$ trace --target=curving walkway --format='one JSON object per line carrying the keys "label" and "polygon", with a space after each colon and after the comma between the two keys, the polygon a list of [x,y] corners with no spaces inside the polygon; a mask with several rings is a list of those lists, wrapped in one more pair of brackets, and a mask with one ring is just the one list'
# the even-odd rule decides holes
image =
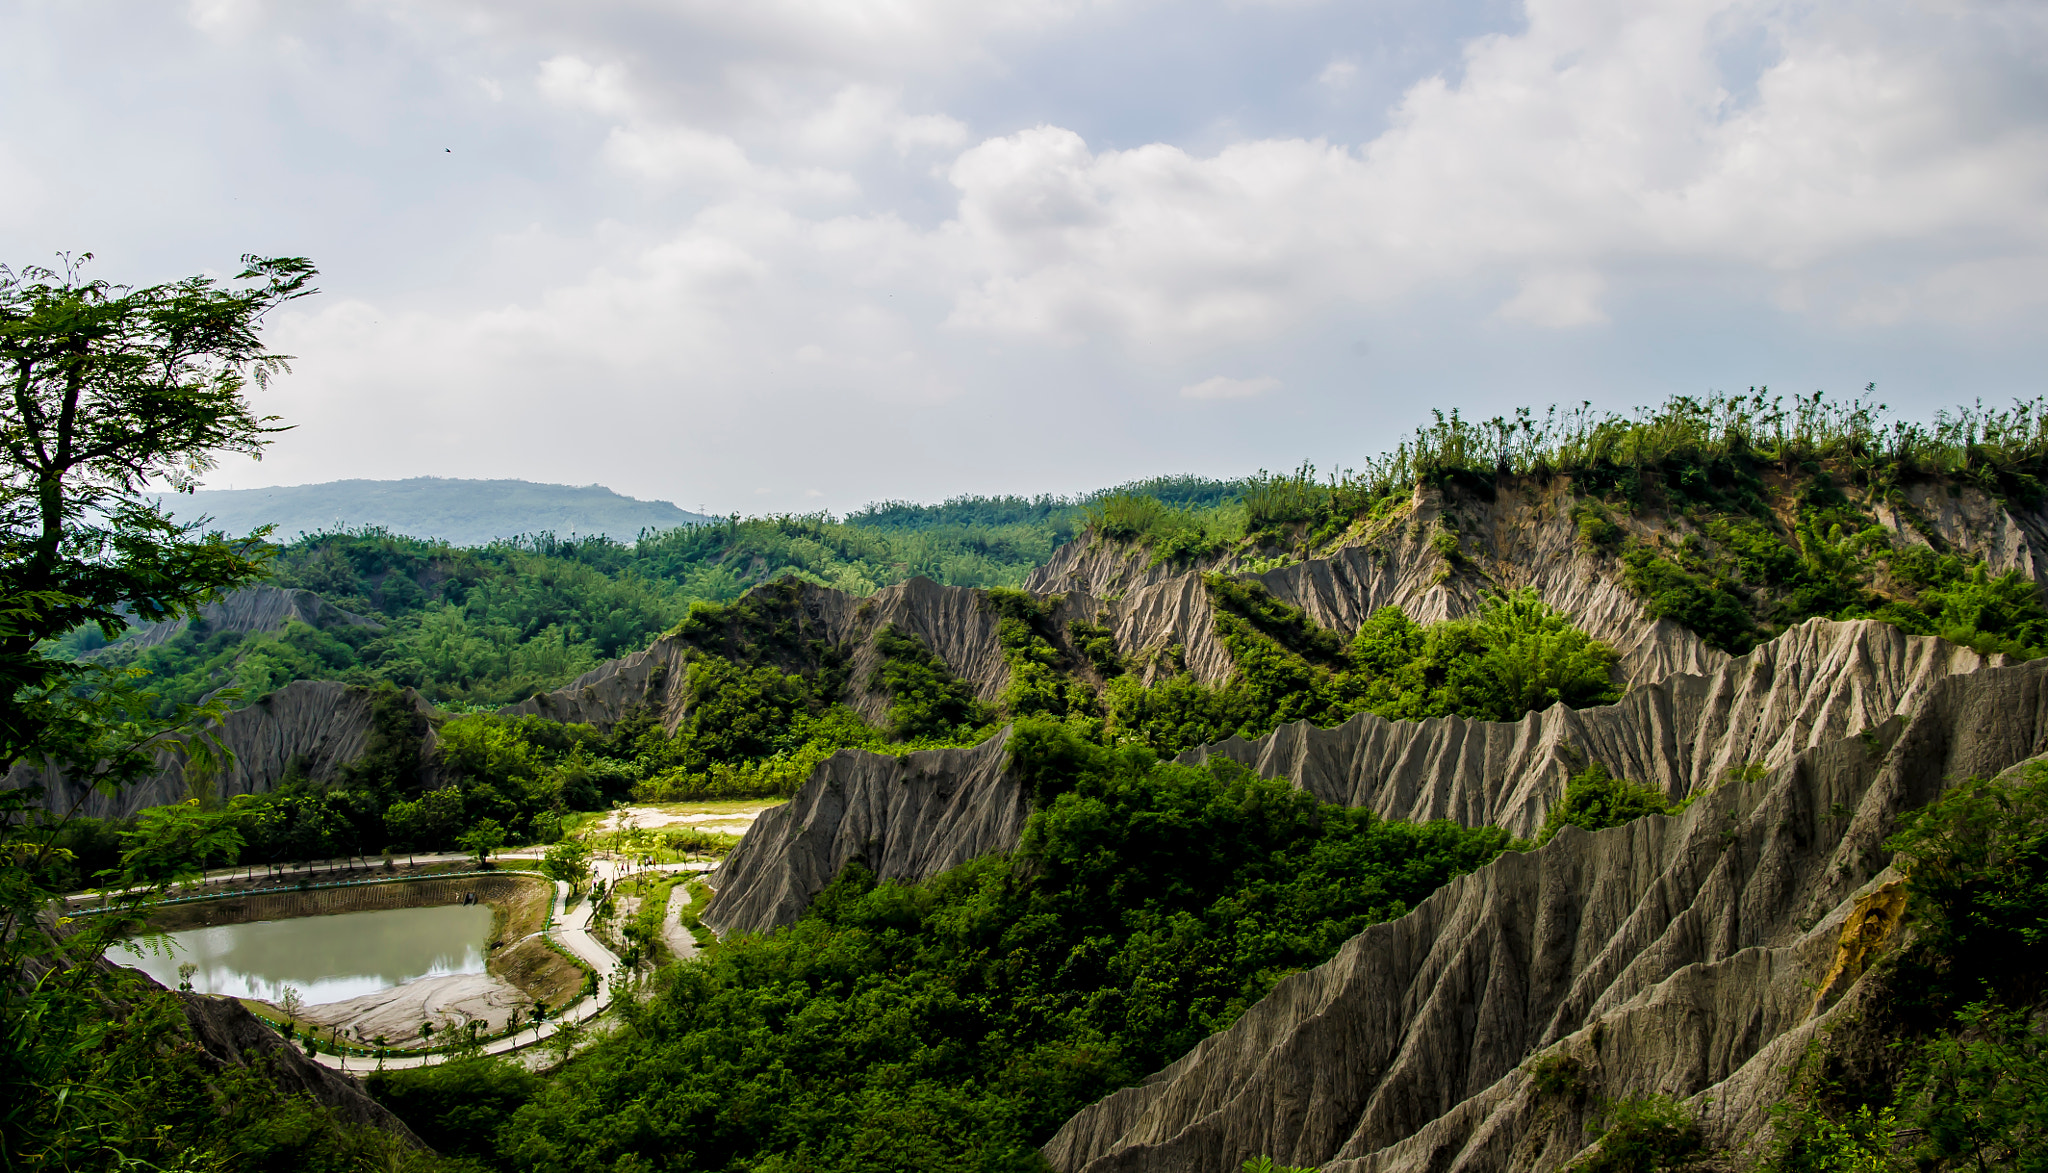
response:
{"label": "curving walkway", "polygon": [[[588,930],[595,906],[586,898],[572,911],[566,911],[570,886],[557,880],[551,927],[544,934],[596,970],[599,979],[596,994],[578,1001],[558,1017],[544,1021],[537,1029],[524,1029],[511,1037],[492,1040],[481,1047],[484,1054],[504,1054],[532,1047],[555,1035],[564,1024],[585,1022],[599,1015],[610,1006],[620,960]],[[650,871],[705,871],[717,866],[704,861],[629,868],[609,859],[592,860],[593,876],[609,885],[624,876]],[[323,1052],[316,1057],[319,1063],[338,1070],[360,1073],[376,1070],[380,1065],[376,1058],[367,1056],[339,1056]],[[380,1063],[383,1069],[403,1069],[427,1065],[446,1056],[433,1054],[389,1056]],[[694,939],[677,925],[683,937],[690,940],[691,956],[695,953]],[[671,924],[678,910],[671,893]]]}
{"label": "curving walkway", "polygon": [[[550,928],[543,933],[598,972],[598,985],[594,996],[583,998],[556,1017],[542,1022],[537,1029],[522,1029],[517,1034],[485,1043],[481,1049],[485,1054],[502,1054],[533,1046],[555,1035],[563,1025],[584,1022],[602,1013],[611,1004],[613,981],[619,960],[587,930],[593,910],[590,900],[582,901],[574,911],[565,911],[569,895],[569,885],[557,880]],[[381,1061],[371,1056],[342,1056],[323,1052],[314,1058],[322,1065],[339,1070],[361,1073],[379,1069],[403,1069],[428,1065],[445,1055],[393,1055]]]}

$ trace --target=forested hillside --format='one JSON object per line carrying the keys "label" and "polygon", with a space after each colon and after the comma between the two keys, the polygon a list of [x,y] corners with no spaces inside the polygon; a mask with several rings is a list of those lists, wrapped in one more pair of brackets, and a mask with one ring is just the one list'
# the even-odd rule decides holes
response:
{"label": "forested hillside", "polygon": [[[1672,1075],[1670,1095],[1636,1077],[1662,1064],[1653,1039],[1601,1057],[1606,1001],[1558,1001],[1559,1034],[1522,1034],[1528,1015],[1390,1014],[1384,987],[1335,1018],[1291,1000],[1403,964],[1405,987],[1503,1006],[1610,949],[1646,950],[1623,976],[1779,950],[1782,983],[1724,986],[1806,1003],[1864,971],[1798,974],[1885,869],[1884,837],[1948,870],[1915,872],[1911,899],[1959,925],[1991,900],[2016,941],[2039,931],[2039,778],[1907,821],[1946,784],[1916,745],[1999,770],[2048,749],[1979,728],[1999,704],[2026,713],[2047,642],[2048,421],[2035,406],[1895,426],[1876,407],[1754,398],[1675,401],[1631,418],[1582,413],[1436,423],[1366,471],[1129,486],[1087,498],[877,505],[844,521],[790,517],[666,531],[633,544],[552,541],[461,550],[375,534],[316,536],[276,550],[273,581],[363,618],[253,635],[193,630],[129,655],[173,692],[324,677],[375,685],[364,752],[322,778],[288,771],[260,791],[180,812],[252,861],[560,837],[572,814],[617,802],[787,795],[722,865],[704,922],[733,929],[699,961],[647,969],[616,1030],[541,1078],[481,1059],[379,1077],[375,1094],[448,1156],[491,1169],[1166,1169],[1190,1153],[1332,1161],[1341,1143],[1233,1099],[1222,1140],[1193,1111],[1267,1031],[1435,1041],[1430,1059],[1351,1072],[1342,1046],[1258,1069],[1262,1081],[1327,1071],[1385,1081],[1414,1118],[1390,1123],[1317,1083],[1315,1127],[1381,1129],[1387,1146],[1484,1118],[1507,1142],[1456,1136],[1467,1168],[1672,1169],[1724,1138],[1693,1096],[1722,1093]],[[1877,1129],[1948,1127],[1913,1080],[1939,1079],[2034,1144],[2024,1094],[1987,1077],[1955,1084],[1980,1052],[2036,1080],[2043,1039],[2021,1016],[2041,992],[2007,971],[1973,1004],[1942,974],[1992,938],[1956,930],[1907,955],[1911,1015],[1856,1001],[1911,1041],[1907,1060],[1858,1068],[1858,1090],[1786,1087],[1781,1060],[1740,1087],[1780,1106],[1772,1170],[1862,1168]],[[1529,909],[1569,900],[1585,933],[1652,915],[1598,904],[1604,894],[1682,891],[1713,922],[1754,876],[1809,876],[1811,913],[1780,893],[1736,931],[1591,940],[1569,961],[1530,961],[1516,945],[1444,970],[1412,936],[1530,941]],[[166,818],[146,812],[137,823],[71,821],[74,879]],[[1189,1080],[1185,1103],[1145,1080],[1163,1068]],[[1441,929],[1450,890],[1472,928]],[[1556,1052],[1524,1073],[1527,1047]]]}
{"label": "forested hillside", "polygon": [[272,585],[317,592],[332,607],[375,621],[376,626],[340,621],[318,627],[296,621],[273,633],[210,631],[198,623],[156,647],[105,649],[98,628],[83,627],[65,640],[64,651],[144,668],[168,700],[190,700],[231,685],[252,699],[299,678],[411,687],[443,707],[498,706],[565,683],[603,661],[641,648],[684,618],[693,602],[727,602],[761,583],[792,577],[861,595],[917,575],[960,586],[1018,586],[1082,525],[1090,503],[1116,494],[1156,494],[1170,501],[1212,503],[1235,495],[1236,483],[1178,476],[1073,498],[962,497],[939,505],[878,504],[839,521],[820,515],[727,520],[645,533],[629,543],[598,536],[575,540],[546,535],[465,548],[371,529],[306,535],[273,549]]}

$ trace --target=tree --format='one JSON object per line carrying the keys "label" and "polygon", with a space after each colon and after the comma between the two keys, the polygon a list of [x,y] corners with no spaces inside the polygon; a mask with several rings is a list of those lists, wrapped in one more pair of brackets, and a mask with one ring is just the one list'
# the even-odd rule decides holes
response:
{"label": "tree", "polygon": [[68,257],[64,270],[0,267],[0,373],[11,401],[0,419],[0,766],[47,747],[47,733],[66,724],[65,686],[85,670],[40,653],[38,644],[84,624],[97,624],[109,639],[132,619],[147,622],[196,613],[198,606],[263,574],[265,556],[259,546],[178,522],[145,492],[155,486],[189,492],[223,452],[258,456],[278,428],[273,417],[256,415],[244,394],[285,368],[286,356],[270,354],[257,334],[264,314],[287,301],[310,294],[314,268],[306,259],[245,257],[234,287],[203,276],[139,289],[84,278]]}
{"label": "tree", "polygon": [[138,817],[136,830],[122,833],[125,848],[121,860],[126,877],[153,884],[172,884],[202,878],[209,859],[233,864],[245,840],[233,824],[234,812],[202,809],[195,799],[182,804],[145,809]]}
{"label": "tree", "polygon": [[590,852],[587,846],[577,840],[569,840],[550,847],[544,856],[541,866],[542,873],[551,879],[570,884],[572,896],[576,889],[590,874]]}
{"label": "tree", "polygon": [[192,782],[219,765],[221,755],[204,730],[225,712],[224,696],[199,704],[164,705],[131,674],[102,665],[72,663],[44,652],[43,643],[88,623],[110,638],[128,623],[195,614],[202,604],[265,573],[260,533],[238,541],[175,522],[149,490],[189,490],[222,452],[258,455],[278,428],[251,408],[244,393],[284,367],[256,335],[264,312],[311,291],[312,265],[300,258],[245,258],[243,272],[226,284],[204,277],[138,289],[84,279],[68,258],[64,271],[0,266],[0,624],[0,770],[23,760],[64,775],[79,791],[70,810],[48,817],[35,790],[0,793],[0,1026],[0,1152],[37,1155],[87,1136],[123,1136],[175,1079],[109,1074],[99,1058],[126,1045],[154,1055],[176,1053],[189,1031],[182,1018],[127,1013],[150,996],[95,962],[105,948],[137,927],[138,906],[215,854],[232,858],[239,834],[222,819],[179,810],[139,826],[109,883],[112,909],[63,934],[43,915],[69,855],[61,841],[72,816],[92,789],[112,793],[154,766],[159,751],[182,747]]}
{"label": "tree", "polygon": [[494,819],[484,818],[458,839],[458,844],[465,852],[475,855],[480,866],[487,865],[490,854],[497,850],[506,840],[505,829]]}

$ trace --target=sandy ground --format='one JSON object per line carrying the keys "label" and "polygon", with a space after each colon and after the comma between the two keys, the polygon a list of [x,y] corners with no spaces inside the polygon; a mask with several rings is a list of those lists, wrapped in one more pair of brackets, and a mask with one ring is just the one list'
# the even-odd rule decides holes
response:
{"label": "sandy ground", "polygon": [[763,802],[758,809],[714,812],[679,812],[656,806],[628,806],[612,812],[589,826],[590,832],[606,832],[623,828],[630,825],[644,830],[675,826],[690,826],[709,831],[736,835],[743,834],[761,813],[778,803]]}
{"label": "sandy ground", "polygon": [[691,896],[684,882],[678,881],[671,889],[662,928],[664,940],[672,955],[679,961],[697,956],[698,948],[694,935],[681,924],[679,919],[681,911],[691,903]]}
{"label": "sandy ground", "polygon": [[486,1019],[492,1031],[504,1026],[509,1012],[529,1000],[509,983],[491,974],[466,974],[421,978],[384,990],[335,1003],[302,1007],[299,1017],[304,1021],[341,1029],[365,1041],[382,1035],[392,1047],[410,1045],[418,1041],[421,1023],[433,1021],[437,1033],[472,1019]]}

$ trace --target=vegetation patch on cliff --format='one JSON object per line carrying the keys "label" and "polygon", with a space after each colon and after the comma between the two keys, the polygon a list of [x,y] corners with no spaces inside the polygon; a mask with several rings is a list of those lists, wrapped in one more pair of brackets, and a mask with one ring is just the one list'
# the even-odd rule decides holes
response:
{"label": "vegetation patch on cliff", "polygon": [[1095,746],[1058,721],[1023,724],[1012,742],[1020,770],[1042,778],[1046,797],[1015,857],[986,857],[917,885],[882,883],[854,864],[787,931],[720,944],[708,960],[666,971],[649,1003],[624,1008],[624,1025],[502,1118],[481,1122],[456,1151],[493,1153],[501,1169],[616,1167],[687,1149],[702,1169],[1038,1169],[1035,1148],[1075,1109],[1154,1070],[1235,1018],[1286,974],[1321,961],[1365,925],[1400,915],[1449,879],[1481,865],[1513,844],[1502,831],[1384,821],[1363,810],[1323,805],[1298,790],[1222,762],[1196,769],[1162,762],[1144,748]]}
{"label": "vegetation patch on cliff", "polygon": [[1234,736],[1256,737],[1295,719],[1332,726],[1362,711],[1398,720],[1453,716],[1506,722],[1558,702],[1574,707],[1610,703],[1620,694],[1611,677],[1614,654],[1527,591],[1493,597],[1473,619],[1417,625],[1397,607],[1381,608],[1347,641],[1255,583],[1212,574],[1207,580],[1217,631],[1238,670],[1233,680],[1213,687],[1179,674],[1147,687],[1129,675],[1111,681],[1104,698],[1109,732],[1134,737],[1162,752],[1174,752]]}

